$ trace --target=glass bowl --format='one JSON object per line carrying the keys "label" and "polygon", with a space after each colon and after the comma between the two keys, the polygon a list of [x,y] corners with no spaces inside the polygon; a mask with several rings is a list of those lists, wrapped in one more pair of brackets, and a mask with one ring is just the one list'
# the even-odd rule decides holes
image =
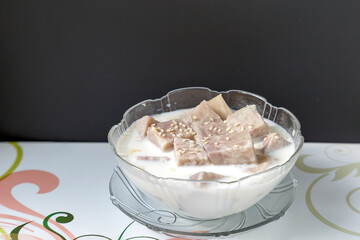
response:
{"label": "glass bowl", "polygon": [[159,202],[155,202],[136,188],[123,173],[118,166],[111,177],[109,185],[111,200],[115,206],[119,208],[123,213],[152,230],[177,238],[185,239],[209,239],[209,238],[233,236],[244,233],[279,219],[283,216],[294,200],[296,189],[298,185],[291,172],[268,194],[258,202],[246,210],[236,214],[220,218],[208,220],[198,219],[185,217],[173,212]]}
{"label": "glass bowl", "polygon": [[[219,92],[200,87],[190,87],[171,91],[162,98],[144,101],[135,105],[126,111],[120,123],[112,127],[108,134],[108,140],[116,157],[119,167],[127,178],[141,191],[150,198],[162,204],[172,211],[180,215],[197,219],[217,219],[244,211],[261,200],[281,182],[289,172],[295,163],[300,153],[304,140],[300,130],[300,124],[296,117],[288,110],[280,107],[275,107],[268,103],[265,98],[255,94],[239,90],[232,90],[224,92]],[[291,136],[295,144],[295,150],[292,156],[284,163],[258,173],[247,176],[231,182],[221,182],[157,177],[144,170],[133,165],[121,157],[116,150],[119,138],[135,121],[146,115],[152,115],[182,109],[194,108],[203,100],[209,100],[221,93],[230,108],[236,110],[251,104],[255,104],[259,113],[264,117],[282,126]]]}

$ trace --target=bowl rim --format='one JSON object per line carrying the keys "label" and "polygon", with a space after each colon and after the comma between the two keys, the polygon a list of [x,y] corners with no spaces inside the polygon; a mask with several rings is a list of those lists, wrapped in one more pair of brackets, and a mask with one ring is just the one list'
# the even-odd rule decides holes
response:
{"label": "bowl rim", "polygon": [[[216,91],[205,87],[186,87],[184,88],[175,89],[169,92],[165,95],[159,98],[153,99],[148,99],[138,103],[126,110],[121,121],[119,123],[112,126],[107,135],[108,141],[113,151],[117,157],[119,159],[130,167],[142,172],[149,176],[158,180],[165,180],[181,182],[188,182],[195,183],[199,182],[203,183],[220,184],[233,184],[238,183],[247,179],[274,171],[287,165],[291,162],[295,155],[297,155],[302,148],[304,143],[304,138],[301,133],[301,125],[298,119],[292,112],[287,109],[282,107],[278,107],[274,106],[268,102],[265,98],[257,94],[241,90]],[[299,138],[299,144],[296,148],[293,154],[283,163],[272,167],[263,171],[256,173],[251,174],[232,181],[201,180],[196,180],[179,178],[171,177],[160,177],[153,174],[129,162],[121,157],[116,150],[116,144],[118,143],[113,143],[111,137],[112,133],[124,123],[129,126],[126,121],[126,116],[131,110],[140,105],[150,102],[160,101],[165,98],[166,98],[171,94],[178,91],[191,90],[195,89],[202,90],[206,90],[210,92],[220,94],[234,92],[238,92],[244,94],[250,95],[254,97],[258,98],[264,101],[264,107],[263,111],[265,111],[267,105],[272,109],[283,110],[293,118],[296,126],[297,137]]]}

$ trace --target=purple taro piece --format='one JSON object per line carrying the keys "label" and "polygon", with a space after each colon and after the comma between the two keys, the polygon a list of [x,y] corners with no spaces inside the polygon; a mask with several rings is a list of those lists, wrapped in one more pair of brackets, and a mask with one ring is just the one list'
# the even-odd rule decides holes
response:
{"label": "purple taro piece", "polygon": [[173,144],[173,137],[172,137],[168,134],[165,132],[161,131],[160,127],[154,126],[148,128],[147,135],[148,139],[157,146],[163,151],[167,150],[172,148]]}
{"label": "purple taro piece", "polygon": [[272,160],[273,162],[274,157],[269,155],[258,155],[257,158],[257,162],[256,166],[255,166],[251,168],[250,169],[251,172],[254,173],[260,172],[266,169],[269,165]]}
{"label": "purple taro piece", "polygon": [[251,135],[252,138],[254,138],[262,136],[268,133],[269,132],[269,128],[262,117],[261,116],[257,111],[255,105],[251,105],[243,108],[231,114],[227,117],[227,125],[234,130],[238,132],[248,131]]}
{"label": "purple taro piece", "polygon": [[290,144],[290,143],[278,134],[276,133],[269,133],[263,140],[263,147],[262,152],[264,153],[268,153],[276,150],[286,146]]}
{"label": "purple taro piece", "polygon": [[225,177],[222,175],[211,172],[209,172],[201,171],[189,177],[189,179],[194,180],[202,180],[206,181],[213,180],[217,180]]}
{"label": "purple taro piece", "polygon": [[136,156],[137,161],[138,160],[149,161],[169,161],[170,159],[169,157],[165,156]]}
{"label": "purple taro piece", "polygon": [[188,139],[193,139],[195,134],[194,130],[188,126],[182,121],[177,119],[165,122],[159,122],[149,127],[147,132],[147,136],[149,140],[164,151],[172,148],[174,139],[176,137]]}
{"label": "purple taro piece", "polygon": [[221,94],[218,95],[207,102],[210,107],[224,120],[228,117],[227,116],[231,114],[232,112],[231,110],[223,98]]}
{"label": "purple taro piece", "polygon": [[188,123],[194,130],[197,134],[199,136],[203,138],[208,136],[215,135],[219,135],[224,133],[227,127],[222,120],[218,114],[213,111],[211,107],[210,108],[205,100],[197,106],[188,112],[184,117],[184,121]]}
{"label": "purple taro piece", "polygon": [[209,162],[207,154],[203,148],[203,147],[195,143],[195,141],[189,139],[179,138],[176,137],[174,140],[174,148],[175,158],[178,166],[189,165],[202,165],[209,164]]}
{"label": "purple taro piece", "polygon": [[235,132],[221,135],[217,135],[207,138],[201,139],[200,137],[196,137],[196,140],[203,146],[206,151],[211,162],[216,165],[235,164],[247,164],[256,163],[256,159],[252,141],[250,134],[247,132]]}
{"label": "purple taro piece", "polygon": [[155,124],[159,122],[149,116],[145,116],[140,119],[136,121],[136,125],[135,126],[137,131],[140,136],[140,137],[144,138],[147,134],[147,129],[153,124]]}

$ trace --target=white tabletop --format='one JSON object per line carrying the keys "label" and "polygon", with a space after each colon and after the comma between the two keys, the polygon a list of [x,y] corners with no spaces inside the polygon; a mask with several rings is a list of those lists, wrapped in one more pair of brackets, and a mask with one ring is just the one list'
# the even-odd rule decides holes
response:
{"label": "white tabletop", "polygon": [[[18,143],[0,143],[0,239],[38,240],[43,239],[90,239],[147,239],[174,240],[176,239],[152,231],[129,218],[111,203],[109,196],[109,180],[116,165],[116,161],[107,143],[66,143],[44,142],[20,142]],[[300,239],[330,239],[360,239],[360,144],[305,143],[301,156],[292,171],[299,184],[294,202],[284,216],[278,220],[250,232],[234,236],[228,239]]]}

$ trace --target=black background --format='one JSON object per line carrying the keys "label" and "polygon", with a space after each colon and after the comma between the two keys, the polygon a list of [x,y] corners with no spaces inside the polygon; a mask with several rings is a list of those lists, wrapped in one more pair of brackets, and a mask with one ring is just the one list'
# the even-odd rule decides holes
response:
{"label": "black background", "polygon": [[161,97],[172,89],[189,86],[202,86],[217,90],[240,89],[263,95],[273,105],[286,107],[299,118],[306,141],[337,142],[359,142],[360,136],[359,92],[360,88],[360,1],[266,0],[187,0],[53,1],[4,1],[0,0],[0,140],[106,141],[107,132],[112,125],[120,121],[125,110],[136,103],[145,99]]}

